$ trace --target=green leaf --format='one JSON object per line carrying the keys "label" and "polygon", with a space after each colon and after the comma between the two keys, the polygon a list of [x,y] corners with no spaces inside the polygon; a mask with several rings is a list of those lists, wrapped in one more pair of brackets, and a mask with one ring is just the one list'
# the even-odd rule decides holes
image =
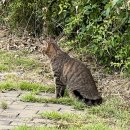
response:
{"label": "green leaf", "polygon": [[107,3],[105,7],[106,11],[106,16],[109,16],[111,10],[112,4],[110,1],[108,4]]}
{"label": "green leaf", "polygon": [[112,3],[113,8],[117,3],[121,2],[123,0],[113,0]]}
{"label": "green leaf", "polygon": [[107,8],[106,12],[106,16],[109,16],[110,12],[111,9],[109,8]]}

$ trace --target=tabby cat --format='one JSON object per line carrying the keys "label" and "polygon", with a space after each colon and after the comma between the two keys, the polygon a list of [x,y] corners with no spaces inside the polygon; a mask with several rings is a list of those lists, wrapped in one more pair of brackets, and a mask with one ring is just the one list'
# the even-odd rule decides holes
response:
{"label": "tabby cat", "polygon": [[69,92],[72,96],[84,101],[85,104],[90,105],[102,104],[102,99],[99,93],[98,92],[96,85],[90,71],[82,62],[70,57],[67,53],[63,52],[56,43],[52,40],[47,41],[43,40],[42,43],[42,52],[48,56],[51,62],[52,69],[54,73],[55,82],[56,86],[56,91],[55,89],[56,94],[56,98],[59,98],[64,96],[64,92],[66,87],[66,85]]}

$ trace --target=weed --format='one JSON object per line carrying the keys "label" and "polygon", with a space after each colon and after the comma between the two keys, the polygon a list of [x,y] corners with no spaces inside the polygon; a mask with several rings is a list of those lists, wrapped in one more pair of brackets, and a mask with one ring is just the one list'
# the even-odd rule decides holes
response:
{"label": "weed", "polygon": [[13,90],[17,88],[15,83],[7,82],[3,82],[1,83],[0,84],[0,90]]}
{"label": "weed", "polygon": [[1,104],[1,108],[4,110],[8,108],[8,106],[6,102],[4,101],[2,101]]}
{"label": "weed", "polygon": [[29,91],[33,90],[37,91],[38,90],[41,92],[47,92],[54,93],[55,91],[55,90],[54,86],[49,85],[51,86],[47,85],[49,86],[45,85],[43,85],[36,83],[31,83],[23,81],[24,82],[20,82],[19,86],[21,90],[29,90]]}

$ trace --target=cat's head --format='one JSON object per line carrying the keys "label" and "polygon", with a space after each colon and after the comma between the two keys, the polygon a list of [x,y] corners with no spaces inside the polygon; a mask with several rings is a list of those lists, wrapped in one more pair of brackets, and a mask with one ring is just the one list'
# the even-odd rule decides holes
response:
{"label": "cat's head", "polygon": [[65,33],[61,33],[58,37],[54,37],[50,36],[49,37],[47,36],[46,38],[42,38],[41,40],[41,38],[39,39],[40,43],[40,49],[42,53],[48,55],[48,57],[53,57],[61,53],[62,52],[58,45],[56,44],[63,38],[64,34]]}
{"label": "cat's head", "polygon": [[56,39],[50,38],[48,38],[46,39],[41,40],[40,38],[40,50],[44,56],[46,54],[48,57],[52,59],[53,57],[57,56],[58,52],[59,54],[60,49],[57,44],[55,40]]}
{"label": "cat's head", "polygon": [[47,54],[53,46],[54,43],[55,45],[55,40],[52,38],[48,38],[44,39],[39,39],[40,43],[41,43],[40,47],[43,54]]}

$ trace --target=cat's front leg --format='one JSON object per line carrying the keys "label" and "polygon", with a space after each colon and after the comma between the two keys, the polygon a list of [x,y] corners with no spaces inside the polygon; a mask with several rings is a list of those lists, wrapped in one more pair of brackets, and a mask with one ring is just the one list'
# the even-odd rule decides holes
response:
{"label": "cat's front leg", "polygon": [[55,90],[56,98],[58,98],[63,97],[65,89],[65,86],[61,81],[59,77],[55,77],[55,82],[56,86]]}

